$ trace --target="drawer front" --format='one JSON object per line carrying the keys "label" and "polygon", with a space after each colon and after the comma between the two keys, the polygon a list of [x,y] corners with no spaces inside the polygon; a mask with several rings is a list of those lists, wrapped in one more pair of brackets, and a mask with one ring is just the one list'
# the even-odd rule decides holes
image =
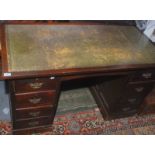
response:
{"label": "drawer front", "polygon": [[118,102],[118,104],[123,105],[139,105],[145,97],[151,90],[153,88],[152,84],[148,84],[148,83],[146,84],[127,84],[127,86],[126,86],[124,94],[123,94]]}
{"label": "drawer front", "polygon": [[31,92],[36,91],[48,90],[52,90],[56,89],[57,80],[56,79],[44,78],[37,78],[33,79],[19,80],[17,80],[13,81],[14,92],[15,91],[17,93]]}
{"label": "drawer front", "polygon": [[40,118],[26,120],[18,121],[13,122],[13,128],[16,129],[31,128],[41,126],[48,125],[52,125],[52,121],[53,121],[52,117],[44,117]]}
{"label": "drawer front", "polygon": [[50,91],[46,92],[38,92],[23,94],[15,94],[15,102],[14,104],[16,109],[23,108],[32,107],[43,106],[48,105],[52,105],[50,106],[54,105],[55,101],[55,93],[56,95],[55,91]]}
{"label": "drawer front", "polygon": [[39,133],[39,135],[44,132],[44,133],[47,132],[51,132],[52,131],[52,127],[48,125],[47,126],[41,127],[30,128],[22,129],[13,130],[13,134],[16,135],[38,135]]}
{"label": "drawer front", "polygon": [[53,115],[54,110],[53,112],[53,107],[50,107],[46,108],[39,108],[31,109],[17,110],[15,112],[15,119],[17,120],[31,118],[39,117],[44,116],[48,116]]}
{"label": "drawer front", "polygon": [[151,70],[147,70],[141,71],[136,73],[132,76],[131,81],[136,82],[137,80],[137,82],[141,81],[145,81],[149,80],[147,81],[151,80],[155,80],[155,69],[149,69]]}
{"label": "drawer front", "polygon": [[111,113],[111,118],[115,119],[118,118],[122,118],[132,116],[136,114],[137,112],[137,110],[136,109],[132,109],[132,110],[125,112],[119,112]]}
{"label": "drawer front", "polygon": [[138,106],[132,105],[133,106],[129,105],[127,106],[115,106],[115,107],[111,109],[111,114],[113,115],[118,114],[123,115],[121,114],[135,113],[137,112],[138,108]]}

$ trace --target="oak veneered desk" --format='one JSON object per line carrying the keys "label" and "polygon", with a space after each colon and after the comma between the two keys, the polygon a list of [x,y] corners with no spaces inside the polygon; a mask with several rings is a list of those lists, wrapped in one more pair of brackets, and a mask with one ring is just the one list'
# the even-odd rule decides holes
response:
{"label": "oak veneered desk", "polygon": [[[133,26],[120,26],[96,24],[78,23],[74,23],[28,24],[2,24],[0,28],[1,52],[1,60],[2,66],[1,79],[9,81],[10,96],[13,130],[14,134],[27,134],[31,132],[36,132],[49,127],[52,123],[56,112],[59,96],[61,89],[61,84],[66,81],[81,79],[93,79],[96,83],[91,88],[95,98],[100,104],[101,112],[107,116],[111,114],[113,119],[119,114],[123,116],[132,109],[133,113],[137,113],[139,106],[141,105],[142,101],[152,88],[155,77],[155,47],[148,39]],[[105,99],[101,94],[102,88],[105,95]],[[109,95],[113,96],[113,100],[109,99]],[[126,95],[124,99],[120,96]],[[104,78],[106,78],[106,82],[104,82]],[[99,96],[97,92],[101,92]],[[131,97],[135,94],[135,98]],[[98,82],[101,80],[100,85]],[[120,102],[118,104],[114,102]]]}

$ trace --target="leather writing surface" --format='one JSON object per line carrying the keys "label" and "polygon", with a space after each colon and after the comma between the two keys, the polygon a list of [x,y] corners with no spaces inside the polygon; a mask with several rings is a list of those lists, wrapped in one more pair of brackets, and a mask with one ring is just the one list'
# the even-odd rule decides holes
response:
{"label": "leather writing surface", "polygon": [[52,70],[74,68],[96,67],[116,65],[139,64],[144,64],[155,63],[155,50],[154,46],[150,43],[146,37],[139,32],[135,27],[131,26],[120,26],[98,25],[6,25],[6,40],[8,61],[9,72],[29,71],[33,71]]}

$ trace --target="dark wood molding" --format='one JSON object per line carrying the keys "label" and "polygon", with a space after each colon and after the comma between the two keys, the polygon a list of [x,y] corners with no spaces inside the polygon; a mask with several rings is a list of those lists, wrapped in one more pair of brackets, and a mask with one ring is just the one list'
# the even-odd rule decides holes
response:
{"label": "dark wood molding", "polygon": [[0,34],[1,39],[0,37],[1,42],[1,46],[2,50],[1,48],[1,53],[2,67],[2,76],[3,78],[3,74],[7,72],[8,72],[8,68],[7,53],[6,42],[5,29],[5,25],[1,24],[0,26],[1,36]]}

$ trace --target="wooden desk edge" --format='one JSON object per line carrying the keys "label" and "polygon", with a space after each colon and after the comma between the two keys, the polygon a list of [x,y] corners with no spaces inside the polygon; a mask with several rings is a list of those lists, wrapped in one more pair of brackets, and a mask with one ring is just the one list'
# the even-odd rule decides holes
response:
{"label": "wooden desk edge", "polygon": [[50,76],[59,77],[75,76],[80,75],[89,76],[93,74],[109,74],[113,73],[114,75],[119,73],[120,72],[127,72],[139,70],[150,69],[155,69],[155,65],[154,63],[152,64],[145,64],[141,65],[137,64],[138,65],[123,65],[99,67],[84,68],[68,69],[55,70],[39,71],[20,72],[10,72],[11,74],[11,76],[4,76],[4,74],[2,74],[2,76],[0,78],[5,80],[6,79],[17,79],[21,78],[44,77],[52,77]]}

